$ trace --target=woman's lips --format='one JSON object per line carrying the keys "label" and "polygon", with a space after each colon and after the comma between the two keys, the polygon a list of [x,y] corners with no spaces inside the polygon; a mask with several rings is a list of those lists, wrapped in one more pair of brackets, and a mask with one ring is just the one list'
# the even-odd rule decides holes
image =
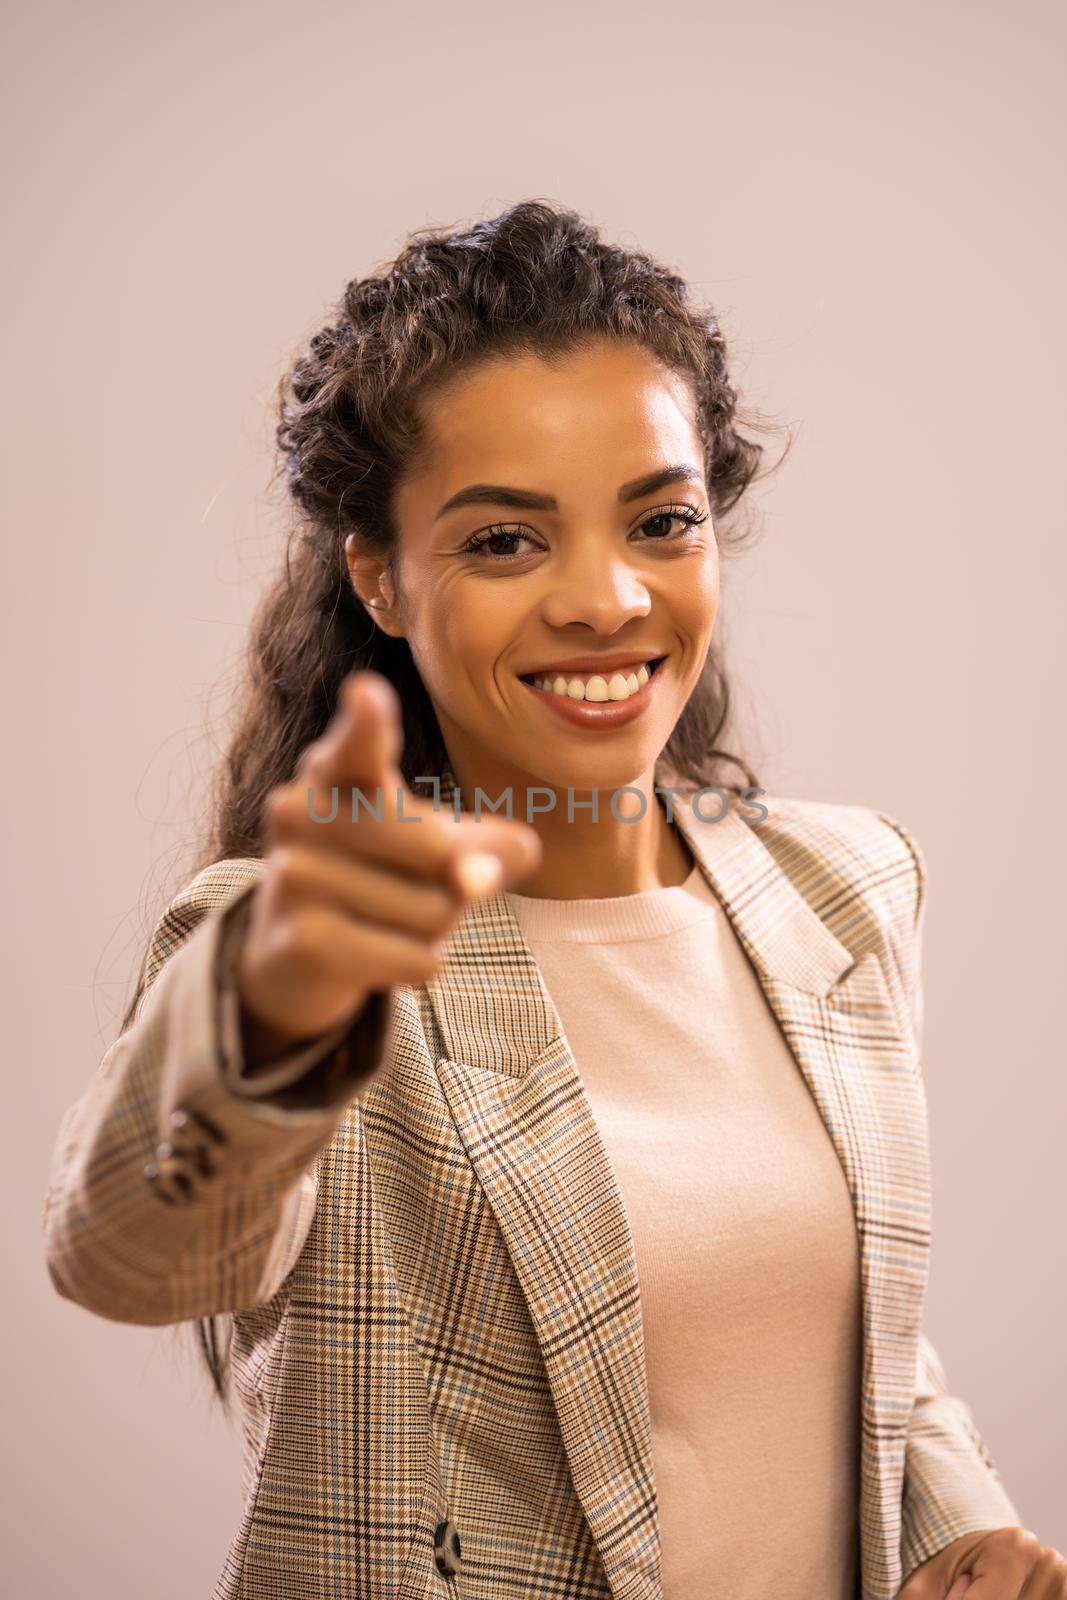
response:
{"label": "woman's lips", "polygon": [[629,722],[648,708],[665,659],[661,658],[645,684],[634,694],[621,701],[590,702],[538,688],[522,679],[517,680],[548,709],[573,726],[609,730]]}

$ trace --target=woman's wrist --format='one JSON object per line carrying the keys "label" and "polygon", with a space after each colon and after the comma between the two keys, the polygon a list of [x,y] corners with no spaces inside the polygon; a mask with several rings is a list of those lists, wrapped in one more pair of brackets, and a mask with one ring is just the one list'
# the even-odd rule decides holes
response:
{"label": "woman's wrist", "polygon": [[258,1071],[275,1065],[280,1058],[298,1049],[314,1043],[314,1038],[294,1036],[256,1017],[241,1003],[240,1008],[240,1024],[242,1048],[241,1077],[254,1077]]}

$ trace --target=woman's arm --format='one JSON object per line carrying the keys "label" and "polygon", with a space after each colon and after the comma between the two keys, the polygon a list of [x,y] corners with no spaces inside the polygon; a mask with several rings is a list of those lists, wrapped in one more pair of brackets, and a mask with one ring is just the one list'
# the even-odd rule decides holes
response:
{"label": "woman's arm", "polygon": [[[902,1584],[914,1569],[960,1536],[976,1530],[1022,1525],[966,1401],[949,1392],[944,1366],[930,1338],[920,1331],[917,1361],[915,1398],[907,1429],[901,1541]],[[890,937],[917,1047],[921,1055],[923,1014],[922,952],[927,880],[925,857],[913,836],[897,820],[883,816],[904,840],[913,860],[914,894],[910,910]]]}
{"label": "woman's arm", "polygon": [[291,1045],[265,1058],[257,1054],[250,1061],[246,1046],[251,1039],[255,1048],[264,1031],[242,1010],[235,977],[236,958],[249,921],[253,884],[242,890],[225,909],[218,953],[217,993],[224,1083],[235,1094],[294,1109],[310,1107],[325,1109],[349,1098],[354,1074],[360,1083],[380,1062],[384,1040],[383,995],[372,996],[355,1026],[345,1021],[305,1046]]}
{"label": "woman's arm", "polygon": [[[233,929],[260,864],[246,860],[208,866],[175,898],[157,925],[146,956],[146,986],[133,1021],[107,1051],[92,1081],[63,1119],[54,1148],[43,1220],[47,1267],[59,1294],[110,1320],[149,1325],[168,1324],[261,1304],[274,1295],[300,1256],[316,1205],[317,1154],[333,1135],[350,1100],[383,1058],[390,1016],[389,995],[375,993],[354,1024],[276,1062],[259,1083],[244,1075],[229,972]],[[168,1139],[188,1152],[167,1155]]]}
{"label": "woman's arm", "polygon": [[971,1410],[963,1400],[949,1392],[945,1371],[935,1347],[924,1332],[920,1334],[916,1395],[907,1433],[901,1550],[902,1584],[917,1567],[963,1534],[978,1530],[1024,1525],[999,1476],[995,1463],[975,1424]]}

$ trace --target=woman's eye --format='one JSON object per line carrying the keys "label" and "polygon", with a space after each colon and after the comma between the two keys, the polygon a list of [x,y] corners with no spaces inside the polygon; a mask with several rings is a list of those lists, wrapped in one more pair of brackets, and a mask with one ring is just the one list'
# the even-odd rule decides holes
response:
{"label": "woman's eye", "polygon": [[[538,548],[522,529],[495,525],[469,537],[463,548],[464,552],[498,564],[514,561],[526,553],[522,547],[523,542],[531,549]],[[679,506],[652,513],[640,526],[652,542],[675,542],[683,540],[690,530],[707,520],[708,512],[701,513],[688,506]],[[672,534],[671,523],[681,523],[681,530]]]}
{"label": "woman's eye", "polygon": [[699,513],[688,507],[680,507],[654,513],[641,524],[642,528],[651,531],[650,536],[654,542],[661,542],[666,538],[671,537],[668,525],[673,522],[680,522],[683,526],[681,536],[707,519],[707,513]]}
{"label": "woman's eye", "polygon": [[527,538],[519,529],[509,529],[501,527],[494,527],[470,538],[464,546],[464,552],[478,554],[485,550],[490,560],[504,561],[512,559],[524,552],[514,549],[515,542]]}

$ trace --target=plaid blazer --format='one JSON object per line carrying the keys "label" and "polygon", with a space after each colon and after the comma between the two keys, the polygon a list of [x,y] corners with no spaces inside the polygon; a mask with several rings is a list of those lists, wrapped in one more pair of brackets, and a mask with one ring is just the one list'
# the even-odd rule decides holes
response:
{"label": "plaid blazer", "polygon": [[[169,904],[150,941],[141,1006],[58,1131],[44,1216],[47,1266],[59,1294],[106,1318],[156,1326],[223,1312],[232,1319],[231,1374],[242,1405],[244,1509],[213,1600],[528,1600],[656,1600],[663,1594],[638,1280],[627,1216],[574,1059],[536,965],[502,894],[464,911],[433,981],[376,996],[361,1022],[289,1095],[244,1099],[228,1090],[219,1006],[222,934],[253,892],[263,861],[234,858],[206,868]],[[751,963],[817,1105],[849,1181],[860,1247],[863,1317],[859,1600],[889,1600],[916,1566],[963,1532],[1021,1522],[965,1402],[948,1391],[944,1368],[922,1327],[931,1223],[927,1113],[920,1063],[920,946],[926,873],[917,843],[900,823],[870,808],[764,796],[765,821],[734,800],[721,822],[702,821],[691,797],[674,801],[674,816]],[[145,1174],[178,1109],[209,1131],[178,1177]]]}

